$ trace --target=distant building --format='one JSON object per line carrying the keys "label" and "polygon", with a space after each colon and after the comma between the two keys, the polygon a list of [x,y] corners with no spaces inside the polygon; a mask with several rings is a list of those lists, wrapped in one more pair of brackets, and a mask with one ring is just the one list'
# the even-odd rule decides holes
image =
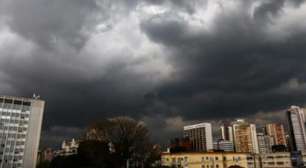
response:
{"label": "distant building", "polygon": [[223,140],[225,140],[233,142],[233,130],[232,126],[228,124],[225,124],[219,128],[221,128],[221,135]]}
{"label": "distant building", "polygon": [[257,133],[258,145],[259,149],[259,153],[263,154],[267,153],[271,153],[272,151],[272,147],[274,142],[272,141],[274,141],[273,137],[269,136],[270,135],[266,135],[263,133]]}
{"label": "distant building", "polygon": [[43,115],[45,102],[36,98],[33,99],[17,97],[5,96],[0,96],[0,168],[35,168],[36,166],[38,150],[40,138]]}
{"label": "distant building", "polygon": [[55,155],[58,156],[68,156],[77,154],[79,145],[79,142],[74,139],[70,140],[72,141],[63,141],[62,144],[61,149],[55,152]]}
{"label": "distant building", "polygon": [[242,152],[259,153],[258,144],[257,138],[256,127],[254,124],[250,124],[244,121],[244,120],[238,119],[233,125],[233,133],[234,137],[235,151],[238,152]]}
{"label": "distant building", "polygon": [[286,139],[284,127],[282,124],[277,123],[273,123],[271,124],[267,124],[266,127],[266,131],[267,135],[271,136],[272,138],[273,136],[274,141],[274,145],[285,145],[287,144]]}
{"label": "distant building", "polygon": [[189,137],[190,140],[192,144],[192,147],[193,151],[208,151],[213,149],[213,148],[212,127],[210,123],[200,123],[200,124],[185,126],[184,127],[184,137]]}
{"label": "distant building", "polygon": [[291,156],[289,152],[279,152],[277,153],[270,153],[262,154],[261,156],[262,168],[293,168],[291,161]]}
{"label": "distant building", "polygon": [[161,162],[162,166],[174,167],[195,168],[226,168],[238,166],[245,168],[260,168],[260,160],[258,155],[246,153],[221,152],[190,152],[188,153],[162,153],[161,158]]}
{"label": "distant building", "polygon": [[287,111],[287,116],[289,129],[290,143],[291,150],[296,151],[306,151],[306,141],[305,124],[305,120],[304,113],[303,109],[297,106],[291,106]]}
{"label": "distant building", "polygon": [[232,141],[230,141],[221,139],[219,140],[215,142],[214,141],[213,147],[214,145],[214,150],[217,151],[232,152],[234,152],[234,146]]}

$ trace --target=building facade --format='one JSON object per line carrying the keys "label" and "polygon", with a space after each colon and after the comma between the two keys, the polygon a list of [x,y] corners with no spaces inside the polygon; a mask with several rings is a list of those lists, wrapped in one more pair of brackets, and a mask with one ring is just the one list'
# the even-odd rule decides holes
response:
{"label": "building facade", "polygon": [[292,168],[291,156],[289,152],[280,152],[278,153],[270,153],[262,154],[261,157],[261,162],[262,168]]}
{"label": "building facade", "polygon": [[257,155],[245,153],[219,152],[194,152],[190,153],[178,153],[174,154],[170,153],[163,153],[161,157],[161,162],[162,166],[176,167],[191,168],[227,168],[233,166],[239,166],[245,168],[260,168],[260,163],[259,156]]}
{"label": "building facade", "polygon": [[263,154],[267,153],[271,153],[272,151],[272,146],[274,142],[272,141],[274,141],[273,137],[269,136],[270,135],[266,135],[263,133],[257,133],[258,144],[259,152],[259,153]]}
{"label": "building facade", "polygon": [[72,141],[66,141],[66,140],[62,142],[62,144],[61,149],[54,152],[54,155],[57,156],[69,156],[74,155],[78,153],[79,143],[79,142],[74,139],[70,140]]}
{"label": "building facade", "polygon": [[267,124],[266,127],[266,131],[267,135],[271,136],[272,138],[273,136],[274,145],[287,145],[285,132],[284,127],[282,124],[277,123],[273,123],[271,124]]}
{"label": "building facade", "polygon": [[232,141],[224,140],[220,139],[222,140],[219,140],[215,142],[214,141],[213,147],[214,145],[214,150],[218,151],[233,152],[234,152],[234,146]]}
{"label": "building facade", "polygon": [[233,130],[232,126],[229,125],[229,124],[225,124],[219,128],[221,128],[221,135],[223,140],[232,141],[233,143]]}
{"label": "building facade", "polygon": [[306,151],[306,142],[305,123],[305,118],[303,109],[297,106],[291,106],[287,111],[287,115],[289,131],[290,141],[290,146],[291,150],[296,151],[302,151],[300,152]]}
{"label": "building facade", "polygon": [[192,144],[192,150],[195,151],[208,151],[213,149],[213,148],[212,127],[210,123],[200,123],[200,124],[184,126],[184,137],[189,137],[190,140]]}
{"label": "building facade", "polygon": [[37,157],[39,145],[43,114],[45,102],[41,100],[15,97],[5,96],[0,96],[0,168],[35,168],[36,166]]}
{"label": "building facade", "polygon": [[258,143],[257,138],[256,127],[254,124],[250,124],[246,122],[243,120],[237,120],[233,125],[233,133],[234,137],[235,151],[238,152],[244,152],[255,153],[259,153]]}

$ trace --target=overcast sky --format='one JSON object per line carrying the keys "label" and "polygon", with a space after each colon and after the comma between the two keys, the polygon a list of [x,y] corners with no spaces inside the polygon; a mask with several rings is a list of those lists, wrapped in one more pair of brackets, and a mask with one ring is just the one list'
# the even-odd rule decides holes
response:
{"label": "overcast sky", "polygon": [[283,117],[283,110],[292,104],[304,106],[306,101],[306,3],[302,0],[0,0],[0,94],[31,97],[33,93],[39,94],[46,102],[43,130],[42,145],[55,145],[64,139],[79,135],[90,122],[106,118],[125,115],[145,122],[152,132],[152,136],[156,142],[165,142],[171,136],[179,136],[183,125],[196,122],[213,120],[218,123],[223,120],[245,117],[258,122],[269,122]]}

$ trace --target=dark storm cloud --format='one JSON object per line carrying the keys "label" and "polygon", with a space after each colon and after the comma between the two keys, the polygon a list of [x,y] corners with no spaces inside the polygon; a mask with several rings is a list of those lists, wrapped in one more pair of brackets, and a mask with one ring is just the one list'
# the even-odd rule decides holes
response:
{"label": "dark storm cloud", "polygon": [[[305,57],[306,51],[303,46],[306,42],[305,35],[305,31],[297,32],[283,40],[274,40],[266,34],[265,30],[270,26],[270,21],[273,21],[281,14],[286,1],[268,1],[255,8],[252,18],[248,13],[248,8],[243,8],[233,12],[224,9],[222,14],[215,18],[212,32],[204,32],[188,35],[190,27],[189,21],[170,12],[143,22],[142,29],[149,35],[152,40],[165,45],[174,50],[175,54],[169,58],[179,69],[178,80],[162,86],[156,97],[159,101],[167,102],[171,106],[176,105],[179,115],[193,118],[206,117],[213,118],[239,116],[246,116],[261,110],[274,110],[285,107],[293,103],[305,104],[305,90],[291,91],[284,93],[280,93],[277,89],[281,84],[289,82],[290,79],[297,78],[303,83],[305,82]],[[261,21],[266,19],[266,23]]]}
{"label": "dark storm cloud", "polygon": [[[128,115],[145,121],[152,130],[162,126],[164,134],[171,135],[177,134],[183,125],[201,120],[232,118],[240,116],[246,117],[266,114],[258,111],[275,111],[286,108],[290,104],[304,105],[306,100],[306,76],[305,61],[306,25],[297,19],[306,17],[304,1],[274,0],[231,0],[227,1],[179,0],[143,0],[114,1],[100,0],[57,0],[53,1],[43,0],[34,0],[18,1],[0,0],[0,90],[1,94],[29,96],[33,93],[39,93],[47,102],[44,124],[44,144],[54,143],[82,132],[84,127],[93,120],[121,115]],[[162,141],[159,133],[153,132],[155,139]]]}

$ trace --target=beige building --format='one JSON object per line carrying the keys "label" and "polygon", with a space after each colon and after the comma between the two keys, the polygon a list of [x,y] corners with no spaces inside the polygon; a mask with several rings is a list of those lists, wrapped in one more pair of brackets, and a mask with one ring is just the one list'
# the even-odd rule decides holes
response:
{"label": "beige building", "polygon": [[246,122],[243,120],[237,120],[233,125],[233,133],[234,137],[235,151],[238,152],[255,153],[259,153],[258,142],[257,137],[256,128],[255,124],[250,124]]}
{"label": "beige building", "polygon": [[273,153],[263,154],[261,156],[261,160],[262,168],[292,168],[291,160],[291,156],[289,152],[281,152],[277,153]]}
{"label": "beige building", "polygon": [[222,152],[221,153],[217,152],[193,152],[191,153],[163,153],[161,159],[162,157],[161,162],[163,166],[167,166],[172,167],[170,166],[185,168],[228,168],[231,166],[239,166],[245,168],[260,168],[260,164],[258,155],[245,153]]}

